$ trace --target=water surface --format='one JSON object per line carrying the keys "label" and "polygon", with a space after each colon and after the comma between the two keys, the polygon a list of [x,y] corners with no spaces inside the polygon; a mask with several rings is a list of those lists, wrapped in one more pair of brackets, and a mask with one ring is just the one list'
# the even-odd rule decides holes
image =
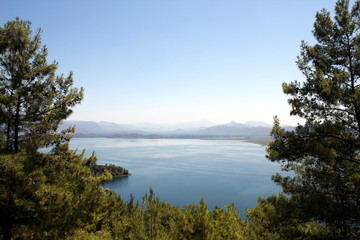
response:
{"label": "water surface", "polygon": [[102,138],[74,138],[71,142],[71,148],[86,149],[88,153],[95,151],[99,158],[98,164],[110,163],[124,167],[133,174],[128,177],[118,178],[111,182],[105,184],[105,188],[110,188],[122,195],[123,199],[128,200],[131,192],[138,201],[151,186],[161,200],[170,202],[175,205],[181,207],[188,204],[199,202],[200,198],[204,199],[211,210],[215,205],[222,206],[233,202],[241,211],[246,208],[250,208],[256,205],[258,196],[267,196],[279,192],[280,188],[271,181],[271,176],[276,172],[280,172],[279,165],[271,162],[265,158],[265,147],[259,145],[238,140],[210,140],[188,139],[124,139]]}

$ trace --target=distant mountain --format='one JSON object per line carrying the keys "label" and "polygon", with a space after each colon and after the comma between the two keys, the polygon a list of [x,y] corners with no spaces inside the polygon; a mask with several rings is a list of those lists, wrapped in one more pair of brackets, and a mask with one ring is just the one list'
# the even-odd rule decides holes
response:
{"label": "distant mountain", "polygon": [[271,128],[269,127],[257,126],[253,126],[245,124],[238,123],[234,121],[222,125],[218,125],[208,128],[202,130],[198,132],[200,135],[213,136],[227,136],[252,137],[269,136],[269,135]]}
{"label": "distant mountain", "polygon": [[267,127],[272,128],[272,125],[264,122],[258,121],[248,121],[243,124],[249,127]]}
{"label": "distant mountain", "polygon": [[87,133],[99,133],[104,132],[104,129],[101,128],[98,123],[89,121],[64,121],[59,127],[59,129],[60,131],[68,128],[71,127],[75,126],[76,130],[76,132]]}
{"label": "distant mountain", "polygon": [[76,126],[76,133],[81,134],[97,134],[104,133],[104,134],[125,132],[140,133],[144,133],[171,132],[180,129],[188,132],[191,131],[203,129],[214,125],[216,124],[208,121],[197,121],[181,123],[167,124],[160,124],[154,123],[144,122],[129,124],[119,124],[111,122],[107,122],[103,121],[99,122],[89,121],[79,121],[69,120],[65,121],[60,125],[59,130],[62,130],[72,126]]}
{"label": "distant mountain", "polygon": [[224,126],[232,128],[237,128],[237,129],[241,128],[245,128],[246,126],[244,124],[238,123],[234,121],[232,121],[226,124],[220,125],[217,126]]}
{"label": "distant mountain", "polygon": [[72,126],[75,126],[76,130],[76,133],[87,134],[100,134],[104,133],[108,134],[111,133],[115,133],[125,131],[137,131],[137,129],[136,129],[131,126],[123,124],[119,124],[108,122],[103,122],[83,121],[65,121],[60,125],[59,130],[62,130]]}
{"label": "distant mountain", "polygon": [[131,126],[135,129],[152,132],[165,132],[174,131],[178,129],[187,130],[197,130],[207,128],[216,125],[215,123],[208,121],[191,121],[193,122],[176,123],[162,124],[158,124],[154,123],[144,122],[129,124],[129,126]]}
{"label": "distant mountain", "polygon": [[75,137],[107,137],[140,138],[145,138],[182,137],[244,137],[268,137],[271,130],[272,125],[262,122],[258,122],[250,121],[243,124],[232,121],[226,124],[216,125],[214,123],[207,121],[198,121],[185,123],[167,124],[145,123],[147,122],[130,124],[120,124],[109,122],[77,121],[66,121],[58,128],[62,130],[72,126],[76,127]]}
{"label": "distant mountain", "polygon": [[175,126],[177,126],[177,129],[195,129],[206,128],[211,127],[216,125],[215,123],[208,121],[204,120],[202,121],[195,121],[183,123],[176,124]]}

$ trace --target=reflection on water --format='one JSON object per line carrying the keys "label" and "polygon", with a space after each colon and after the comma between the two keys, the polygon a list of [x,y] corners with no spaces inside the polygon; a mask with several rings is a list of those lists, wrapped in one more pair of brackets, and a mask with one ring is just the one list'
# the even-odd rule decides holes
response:
{"label": "reflection on water", "polygon": [[88,153],[95,151],[99,159],[98,164],[108,163],[118,165],[126,168],[132,173],[131,177],[117,178],[103,186],[114,190],[122,195],[123,199],[128,200],[131,192],[138,201],[152,187],[161,200],[172,202],[176,206],[182,206],[193,203],[198,203],[200,198],[204,198],[209,207],[222,206],[233,202],[241,210],[252,207],[256,204],[258,196],[268,196],[279,191],[279,187],[271,181],[271,176],[276,172],[280,172],[280,167],[276,164],[269,161],[265,158],[265,147],[237,140],[209,140],[187,139],[122,139],[100,138],[74,138],[71,142],[71,148],[86,149]]}

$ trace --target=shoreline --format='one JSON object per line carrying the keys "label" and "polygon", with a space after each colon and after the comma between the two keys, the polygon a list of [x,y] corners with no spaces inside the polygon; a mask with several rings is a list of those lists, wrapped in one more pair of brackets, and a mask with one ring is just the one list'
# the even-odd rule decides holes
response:
{"label": "shoreline", "polygon": [[121,136],[113,137],[115,136],[94,136],[96,135],[82,136],[84,135],[78,136],[75,135],[72,137],[77,138],[107,138],[128,139],[189,139],[210,140],[238,140],[256,144],[263,146],[268,146],[269,142],[272,140],[270,136],[266,137],[267,136],[259,137],[244,137],[236,136],[232,137],[228,136],[197,136],[178,136],[174,137],[170,136],[158,136],[154,137],[141,136],[137,137]]}

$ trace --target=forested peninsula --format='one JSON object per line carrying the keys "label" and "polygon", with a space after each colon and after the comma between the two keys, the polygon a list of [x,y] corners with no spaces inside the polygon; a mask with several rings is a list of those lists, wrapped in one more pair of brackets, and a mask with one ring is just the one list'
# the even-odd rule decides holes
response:
{"label": "forested peninsula", "polygon": [[131,175],[128,170],[122,167],[114,165],[115,164],[110,164],[100,165],[96,164],[91,167],[91,169],[92,173],[96,176],[98,176],[103,175],[107,170],[111,175],[113,177],[120,177],[127,176]]}
{"label": "forested peninsula", "polygon": [[[257,206],[246,210],[246,217],[242,219],[233,204],[207,209],[206,200],[199,199],[199,204],[192,204],[179,208],[156,197],[153,188],[139,202],[132,197],[126,203],[118,193],[102,187],[102,183],[112,179],[111,171],[117,168],[110,166],[96,166],[97,157],[94,153],[88,157],[71,149],[68,144],[74,132],[73,127],[59,131],[58,127],[72,112],[73,107],[83,100],[83,89],[74,87],[73,74],[57,74],[58,62],[48,62],[48,49],[42,42],[40,29],[34,31],[30,22],[16,18],[5,23],[0,29],[0,238],[4,240],[19,239],[130,239],[138,240],[152,239],[281,240],[333,240],[337,239],[350,240],[360,239],[360,18],[360,1],[355,1],[351,7],[348,0],[338,0],[332,14],[325,9],[317,12],[312,34],[315,39],[313,45],[302,41],[300,54],[296,64],[306,79],[302,82],[296,81],[282,84],[283,92],[288,95],[292,114],[304,119],[305,123],[292,130],[281,128],[280,121],[276,116],[270,135],[272,139],[267,148],[267,159],[281,165],[286,174],[275,174],[272,179],[282,188],[282,193],[265,198],[260,197]],[[45,147],[52,149],[47,154],[38,150]],[[119,173],[126,174],[124,169],[119,168]]]}

